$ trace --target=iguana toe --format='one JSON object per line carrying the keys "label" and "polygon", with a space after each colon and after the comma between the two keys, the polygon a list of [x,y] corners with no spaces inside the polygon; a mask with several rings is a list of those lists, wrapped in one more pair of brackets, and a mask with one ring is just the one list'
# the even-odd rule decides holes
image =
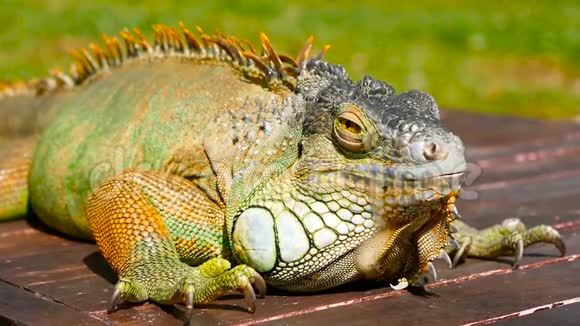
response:
{"label": "iguana toe", "polygon": [[[238,265],[216,276],[215,269],[200,285],[199,280],[195,279],[188,280],[184,290],[187,298],[186,303],[188,309],[192,309],[194,304],[209,303],[222,295],[233,291],[238,292],[243,294],[246,305],[249,312],[255,312],[256,293],[254,287],[261,298],[266,294],[266,284],[263,278],[253,269],[245,265]],[[212,265],[221,263],[225,259],[219,258],[214,258],[198,267],[203,274]]]}
{"label": "iguana toe", "polygon": [[527,230],[523,235],[524,239],[524,246],[526,247],[532,244],[537,243],[548,243],[554,245],[563,257],[566,253],[566,247],[558,231],[551,226],[547,225],[539,225]]}

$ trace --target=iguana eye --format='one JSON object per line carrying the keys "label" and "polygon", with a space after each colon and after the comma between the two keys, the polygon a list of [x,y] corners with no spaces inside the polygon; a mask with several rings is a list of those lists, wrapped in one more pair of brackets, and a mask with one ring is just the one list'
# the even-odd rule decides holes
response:
{"label": "iguana eye", "polygon": [[337,117],[337,121],[341,126],[344,129],[354,134],[360,134],[362,130],[362,127],[355,122],[346,118],[342,117]]}
{"label": "iguana eye", "polygon": [[343,112],[335,119],[334,128],[334,136],[339,145],[348,151],[356,153],[360,153],[368,151],[372,145],[372,141],[373,137],[371,137],[373,133],[366,128],[364,123],[357,113],[347,109]]}

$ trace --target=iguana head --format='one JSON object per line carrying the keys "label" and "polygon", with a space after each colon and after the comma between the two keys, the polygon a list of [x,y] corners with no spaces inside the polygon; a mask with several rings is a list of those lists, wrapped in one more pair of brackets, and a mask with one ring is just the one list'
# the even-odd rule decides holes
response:
{"label": "iguana head", "polygon": [[[432,96],[420,91],[412,91],[396,94],[393,87],[382,81],[366,76],[358,82],[351,81],[341,67],[320,61],[309,62],[310,74],[330,81],[310,99],[304,121],[303,154],[298,168],[300,180],[297,184],[305,192],[331,195],[339,191],[354,204],[351,213],[356,213],[361,205],[372,214],[374,223],[379,231],[363,243],[359,249],[358,268],[370,277],[389,278],[413,277],[409,273],[425,270],[428,262],[439,255],[439,251],[448,241],[448,224],[452,219],[450,212],[454,210],[453,203],[461,185],[466,164],[463,144],[459,138],[441,126],[438,106]],[[398,257],[403,250],[409,251]]]}
{"label": "iguana head", "polygon": [[465,167],[464,146],[459,138],[441,126],[438,106],[431,95],[418,91],[412,91],[396,94],[394,88],[385,82],[366,76],[358,82],[351,81],[341,67],[320,61],[311,63],[311,74],[335,76],[334,80],[321,90],[309,101],[303,127],[303,153],[300,165],[308,177],[321,177],[341,184],[345,182],[372,197],[381,196],[384,200],[373,204],[384,209],[384,219],[386,223],[403,223],[413,219],[418,208],[426,209],[425,204],[446,196],[455,194],[459,189]]}
{"label": "iguana head", "polygon": [[296,158],[289,168],[255,192],[246,209],[238,215],[233,235],[234,251],[242,260],[264,273],[270,284],[287,289],[304,291],[327,288],[363,277],[395,282],[402,278],[413,278],[427,271],[428,263],[437,256],[449,240],[449,225],[465,167],[464,149],[460,138],[442,128],[437,104],[430,95],[417,91],[396,94],[394,89],[386,83],[367,76],[357,83],[351,80],[342,67],[314,59],[306,64],[299,77],[295,93],[306,103],[300,119],[301,135]]}

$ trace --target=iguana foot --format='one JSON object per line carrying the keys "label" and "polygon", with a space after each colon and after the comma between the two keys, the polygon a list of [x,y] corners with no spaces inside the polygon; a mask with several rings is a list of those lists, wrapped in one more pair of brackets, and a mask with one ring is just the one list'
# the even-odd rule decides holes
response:
{"label": "iguana foot", "polygon": [[[154,173],[129,171],[110,180],[99,187],[91,197],[87,205],[87,217],[97,244],[104,258],[119,276],[119,281],[116,285],[109,310],[113,311],[120,300],[132,302],[154,301],[163,304],[185,303],[190,313],[194,304],[208,303],[228,292],[235,291],[243,293],[249,311],[255,311],[255,287],[260,295],[265,294],[266,287],[263,279],[255,270],[244,265],[232,266],[226,259],[221,258],[221,236],[211,237],[216,232],[221,232],[220,210],[188,181],[177,176]],[[198,266],[192,267],[184,262]]]}
{"label": "iguana foot", "polygon": [[527,230],[525,226],[519,218],[510,218],[505,220],[501,223],[482,230],[478,230],[458,220],[453,222],[459,231],[453,237],[459,241],[459,248],[454,248],[450,245],[445,249],[449,252],[456,251],[453,260],[453,267],[462,261],[468,256],[479,258],[492,259],[506,255],[514,255],[514,261],[512,266],[514,269],[518,267],[521,261],[523,254],[525,248],[536,243],[551,243],[557,248],[563,257],[566,251],[565,245],[561,238],[560,234],[553,227],[546,225],[540,225]]}
{"label": "iguana foot", "polygon": [[[149,265],[142,265],[132,270],[129,275],[122,276],[117,283],[107,313],[113,313],[121,300],[132,302],[141,302],[149,299],[162,304],[185,303],[189,316],[195,304],[202,304],[211,302],[222,295],[234,291],[243,293],[249,312],[255,312],[255,296],[254,286],[260,296],[264,296],[266,291],[266,284],[262,277],[253,269],[244,265],[239,265],[232,268],[230,263],[222,258],[214,258],[197,267],[192,267],[180,262],[167,265],[167,261],[162,265],[163,270],[154,270],[155,264]],[[150,278],[152,272],[158,275]]]}

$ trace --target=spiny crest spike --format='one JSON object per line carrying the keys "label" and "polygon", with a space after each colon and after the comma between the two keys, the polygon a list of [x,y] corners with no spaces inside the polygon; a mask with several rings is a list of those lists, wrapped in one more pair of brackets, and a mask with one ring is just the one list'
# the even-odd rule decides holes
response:
{"label": "spiny crest spike", "polygon": [[176,45],[176,49],[181,52],[185,49],[184,44],[182,39],[180,36],[180,35],[176,29],[172,27],[170,30],[171,30],[171,33],[174,40],[174,44]]}
{"label": "spiny crest spike", "polygon": [[98,64],[91,55],[85,48],[81,48],[80,50],[84,59],[91,71],[96,71],[100,68]]}
{"label": "spiny crest spike", "polygon": [[106,34],[102,34],[102,38],[106,44],[109,51],[109,63],[110,65],[114,65],[116,66],[121,64],[123,58],[121,49],[119,41],[114,37],[110,37]]}
{"label": "spiny crest spike", "polygon": [[309,59],[311,50],[314,41],[314,37],[312,34],[307,40],[306,44],[304,46],[299,53],[299,54],[296,60],[297,64],[301,67],[303,67]]}
{"label": "spiny crest spike", "polygon": [[137,43],[137,42],[134,37],[129,31],[128,29],[124,29],[124,30],[120,32],[120,37],[124,40],[125,44],[125,48],[128,56],[130,57],[134,57],[138,55],[140,50],[136,47]]}
{"label": "spiny crest spike", "polygon": [[244,57],[250,59],[261,71],[265,73],[269,73],[269,69],[267,65],[262,61],[262,59],[252,52],[245,51],[241,53]]}
{"label": "spiny crest spike", "polygon": [[186,39],[186,41],[190,49],[190,50],[194,50],[198,51],[202,49],[202,47],[193,34],[186,28],[182,22],[180,22],[179,25]]}
{"label": "spiny crest spike", "polygon": [[238,48],[242,51],[246,50],[245,49],[245,44],[237,38],[234,36],[227,36],[228,40],[232,43]]}
{"label": "spiny crest spike", "polygon": [[208,47],[211,43],[210,37],[206,34],[200,26],[196,25],[195,28],[201,39],[204,47]]}
{"label": "spiny crest spike", "polygon": [[289,64],[289,65],[297,67],[298,65],[298,64],[295,59],[287,55],[280,54],[279,57],[281,61],[281,62]]}
{"label": "spiny crest spike", "polygon": [[260,33],[260,38],[264,47],[266,48],[268,56],[268,58],[274,65],[277,71],[281,71],[282,69],[282,63],[280,59],[273,48],[269,39],[265,33]]}
{"label": "spiny crest spike", "polygon": [[230,56],[238,63],[243,63],[243,57],[240,51],[244,49],[239,47],[238,47],[235,41],[229,37],[224,39],[225,42],[230,50]]}
{"label": "spiny crest spike", "polygon": [[322,60],[328,51],[330,50],[331,46],[330,44],[326,44],[322,49],[320,53],[317,57],[318,59]]}
{"label": "spiny crest spike", "polygon": [[99,46],[94,43],[89,43],[89,48],[101,68],[106,69],[108,68],[107,55]]}
{"label": "spiny crest spike", "polygon": [[152,26],[154,31],[155,47],[158,51],[166,51],[167,49],[167,41],[164,28],[163,25],[157,24],[156,24]]}
{"label": "spiny crest spike", "polygon": [[133,31],[138,38],[139,39],[139,43],[141,47],[142,48],[148,52],[150,52],[152,49],[151,45],[148,43],[143,34],[136,26],[133,30]]}
{"label": "spiny crest spike", "polygon": [[245,39],[241,41],[248,47],[249,51],[253,53],[253,54],[257,54],[257,52],[255,48],[251,43],[251,42]]}
{"label": "spiny crest spike", "polygon": [[82,51],[82,49],[78,50],[74,49],[69,52],[75,61],[75,71],[79,78],[83,79],[92,74],[95,70],[91,68],[90,64],[87,60]]}

